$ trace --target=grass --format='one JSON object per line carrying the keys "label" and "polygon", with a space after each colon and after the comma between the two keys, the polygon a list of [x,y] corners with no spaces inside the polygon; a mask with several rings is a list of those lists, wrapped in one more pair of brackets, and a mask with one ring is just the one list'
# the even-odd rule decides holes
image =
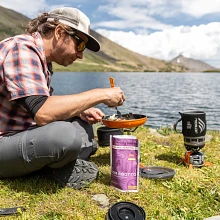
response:
{"label": "grass", "polygon": [[165,130],[166,136],[161,135],[157,136],[151,133],[149,128],[145,127],[139,127],[133,134],[140,140],[141,148],[141,162],[143,165],[164,166],[172,168],[176,170],[176,175],[170,180],[157,180],[139,178],[139,189],[138,193],[123,193],[118,191],[109,185],[110,181],[110,166],[109,147],[99,147],[98,152],[90,159],[99,166],[100,170],[99,178],[88,187],[81,190],[74,190],[70,188],[61,188],[52,182],[32,177],[30,178],[21,178],[10,180],[0,180],[0,207],[3,208],[17,206],[25,206],[26,211],[20,213],[16,216],[8,216],[3,219],[54,220],[66,220],[71,219],[78,220],[104,220],[109,207],[103,208],[95,201],[91,198],[96,194],[103,193],[110,199],[110,205],[120,201],[125,201],[132,202],[142,207],[146,213],[147,219],[172,220],[200,220],[211,216],[220,215],[220,158],[219,154],[220,140],[220,133],[217,131],[210,131],[207,133],[213,137],[205,146],[202,150],[206,161],[212,162],[215,166],[189,169],[186,165],[179,161],[183,158],[186,150],[183,144],[183,138],[181,134],[169,132]]}

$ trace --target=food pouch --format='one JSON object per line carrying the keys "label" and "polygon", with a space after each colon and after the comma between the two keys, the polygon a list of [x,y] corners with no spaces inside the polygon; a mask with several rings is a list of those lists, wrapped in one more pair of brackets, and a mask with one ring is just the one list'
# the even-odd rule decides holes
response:
{"label": "food pouch", "polygon": [[139,143],[138,139],[134,136],[130,135],[114,135],[110,137],[110,152],[111,174],[111,180],[110,185],[114,186],[114,187],[123,192],[137,192],[139,188]]}

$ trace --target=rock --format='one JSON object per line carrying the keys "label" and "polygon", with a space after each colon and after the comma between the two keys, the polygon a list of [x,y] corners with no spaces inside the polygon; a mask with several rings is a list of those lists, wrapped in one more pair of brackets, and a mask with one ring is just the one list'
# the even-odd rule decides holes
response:
{"label": "rock", "polygon": [[167,136],[164,136],[157,132],[157,130],[155,129],[150,128],[149,130],[151,134],[159,138],[167,138]]}
{"label": "rock", "polygon": [[213,136],[211,135],[206,135],[205,138],[205,142],[208,142],[212,140]]}
{"label": "rock", "polygon": [[213,217],[206,218],[203,220],[220,220],[220,216],[211,216]]}
{"label": "rock", "polygon": [[104,208],[109,206],[109,198],[104,194],[97,194],[93,196],[92,199],[98,202],[101,206],[102,207]]}

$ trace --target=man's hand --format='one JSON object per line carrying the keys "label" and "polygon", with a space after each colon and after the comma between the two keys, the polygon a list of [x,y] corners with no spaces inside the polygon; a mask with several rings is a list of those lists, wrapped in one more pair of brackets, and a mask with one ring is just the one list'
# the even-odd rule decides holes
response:
{"label": "man's hand", "polygon": [[105,91],[107,95],[108,98],[103,102],[103,103],[109,107],[114,107],[123,105],[123,103],[126,99],[126,98],[122,90],[118,87],[113,87],[111,88],[106,88]]}
{"label": "man's hand", "polygon": [[96,108],[90,108],[84,111],[80,114],[80,118],[85,121],[86,121],[90,124],[94,124],[101,121],[103,116],[104,116],[104,114],[100,109]]}

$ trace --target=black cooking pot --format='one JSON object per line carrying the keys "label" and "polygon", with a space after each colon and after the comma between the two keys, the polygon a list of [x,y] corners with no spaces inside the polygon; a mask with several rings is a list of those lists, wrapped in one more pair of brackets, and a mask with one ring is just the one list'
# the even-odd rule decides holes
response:
{"label": "black cooking pot", "polygon": [[109,146],[110,144],[110,136],[113,135],[123,135],[123,131],[119,129],[115,128],[109,128],[105,126],[104,126],[97,128],[97,132],[98,142],[100,146]]}

